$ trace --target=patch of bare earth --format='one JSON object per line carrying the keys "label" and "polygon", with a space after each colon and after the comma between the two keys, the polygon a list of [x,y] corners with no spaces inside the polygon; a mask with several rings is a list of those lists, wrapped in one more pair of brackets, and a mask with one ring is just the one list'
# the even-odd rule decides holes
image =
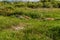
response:
{"label": "patch of bare earth", "polygon": [[28,23],[20,23],[20,24],[16,26],[12,26],[13,31],[14,30],[18,30],[16,31],[20,30],[24,30],[27,25],[28,27]]}
{"label": "patch of bare earth", "polygon": [[24,27],[28,25],[25,23],[20,23],[20,24],[16,26],[12,26],[12,29],[15,30],[24,30],[26,28]]}

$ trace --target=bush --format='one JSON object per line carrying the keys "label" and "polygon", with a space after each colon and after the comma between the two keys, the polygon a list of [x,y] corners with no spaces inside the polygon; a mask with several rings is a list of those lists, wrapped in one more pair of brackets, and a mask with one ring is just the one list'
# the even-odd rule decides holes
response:
{"label": "bush", "polygon": [[44,2],[43,8],[44,7],[49,8],[53,7],[52,6],[51,2]]}
{"label": "bush", "polygon": [[37,3],[29,2],[27,3],[27,7],[32,8],[36,8],[37,7],[36,4]]}
{"label": "bush", "polygon": [[26,7],[26,3],[21,2],[13,5],[15,5],[15,7]]}
{"label": "bush", "polygon": [[42,8],[43,7],[43,3],[41,2],[36,3],[37,5],[36,4],[37,8]]}

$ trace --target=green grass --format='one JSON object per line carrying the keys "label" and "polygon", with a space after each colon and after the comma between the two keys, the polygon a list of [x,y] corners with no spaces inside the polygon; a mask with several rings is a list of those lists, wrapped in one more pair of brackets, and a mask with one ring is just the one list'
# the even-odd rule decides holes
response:
{"label": "green grass", "polygon": [[15,26],[15,25],[19,24],[20,20],[18,18],[8,17],[0,16],[0,30],[6,29],[7,28],[11,28],[11,26]]}
{"label": "green grass", "polygon": [[[23,19],[19,19],[15,17],[8,17],[0,16],[0,21],[1,19],[0,24],[0,31],[1,29],[0,34],[0,39],[3,40],[60,40],[60,35],[59,37],[60,33],[59,29],[60,31],[60,21],[56,20],[58,21],[51,21],[53,20],[48,21],[44,21],[32,19],[25,19],[27,18]],[[25,23],[22,25],[25,25],[24,28],[25,29],[19,30],[12,30],[14,29],[10,26],[15,26],[20,23]],[[22,26],[22,27],[23,27],[23,26]]]}
{"label": "green grass", "polygon": [[32,18],[45,18],[49,17],[54,18],[59,18],[60,16],[60,11],[59,13],[60,10],[58,8],[52,9],[50,8],[49,10],[45,8],[34,9],[26,8],[21,7],[23,8],[16,8],[12,7],[15,9],[7,8],[2,9],[4,10],[0,9],[1,10],[0,15],[7,16],[16,15],[14,16],[19,15],[23,15],[28,16]]}
{"label": "green grass", "polygon": [[[31,4],[31,6],[30,6],[30,3],[25,5],[24,3],[21,3],[19,4],[19,3],[9,3],[9,4],[5,3],[5,6],[4,3],[2,3],[0,4],[1,8],[0,8],[0,40],[60,40],[60,8],[58,9],[58,8],[35,8],[35,9],[34,8],[29,8],[25,6],[29,5],[30,7],[33,7],[35,4]],[[49,21],[48,19],[45,18],[53,18],[54,20],[52,20],[50,19]],[[42,4],[39,3],[42,6]],[[39,7],[41,7],[38,5]],[[36,4],[37,5],[37,4]],[[36,7],[36,6],[35,7]],[[17,28],[17,29],[16,29]]]}
{"label": "green grass", "polygon": [[[12,6],[14,7],[12,7],[11,5],[0,9],[0,40],[60,40],[60,9],[56,8],[51,8],[53,9],[49,8],[41,8],[33,9],[25,7],[19,7],[21,8],[17,7]],[[45,18],[50,18],[59,19],[57,20],[45,20]],[[15,29],[16,26],[16,28],[19,27],[23,27],[23,29]],[[27,19],[26,16],[30,18],[31,19]],[[21,19],[20,17],[21,15],[22,17]],[[17,15],[18,17],[16,17]],[[5,6],[6,6],[6,5],[5,4]]]}
{"label": "green grass", "polygon": [[[10,4],[4,3],[6,4],[2,3],[0,5],[1,6],[0,11],[0,40],[60,40],[60,8],[58,9],[59,8],[28,8],[28,7],[36,7],[38,6],[37,5],[39,6],[37,7],[41,7],[43,6],[42,3],[39,3],[41,5],[38,5],[38,3],[37,2],[36,6],[35,5],[34,3],[32,4],[31,5],[31,6],[30,5],[30,3],[28,4],[26,5],[23,3],[18,4],[20,3],[8,3]],[[49,19],[51,20],[49,20],[45,18],[53,18],[54,20]],[[29,6],[27,7],[26,7],[27,5]]]}

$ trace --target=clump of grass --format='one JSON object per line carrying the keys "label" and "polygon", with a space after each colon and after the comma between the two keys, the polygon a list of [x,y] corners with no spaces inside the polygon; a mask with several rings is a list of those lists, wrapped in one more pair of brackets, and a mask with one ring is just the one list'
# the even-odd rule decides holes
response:
{"label": "clump of grass", "polygon": [[16,18],[7,17],[1,16],[0,17],[0,30],[8,28],[11,28],[11,26],[19,24],[19,22],[20,20]]}

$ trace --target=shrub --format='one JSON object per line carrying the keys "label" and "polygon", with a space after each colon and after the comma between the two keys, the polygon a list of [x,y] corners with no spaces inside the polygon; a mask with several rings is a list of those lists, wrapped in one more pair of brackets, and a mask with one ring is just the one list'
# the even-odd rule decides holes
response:
{"label": "shrub", "polygon": [[44,2],[43,8],[44,7],[49,8],[53,7],[52,6],[51,2]]}
{"label": "shrub", "polygon": [[43,3],[41,2],[36,3],[37,5],[36,4],[37,8],[42,8],[43,7]]}
{"label": "shrub", "polygon": [[17,7],[26,7],[26,3],[21,2],[21,3],[14,4],[16,8]]}
{"label": "shrub", "polygon": [[27,3],[27,7],[32,8],[36,8],[37,7],[36,4],[37,3],[29,2]]}

